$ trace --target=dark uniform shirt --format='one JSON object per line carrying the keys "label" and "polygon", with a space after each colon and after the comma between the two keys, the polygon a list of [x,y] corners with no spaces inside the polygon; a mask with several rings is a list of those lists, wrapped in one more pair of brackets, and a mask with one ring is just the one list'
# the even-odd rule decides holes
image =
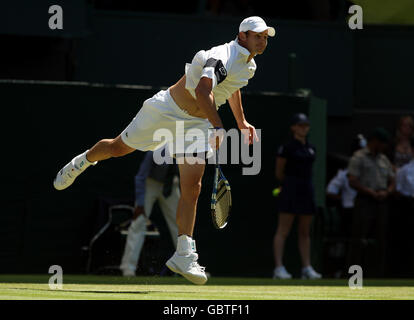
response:
{"label": "dark uniform shirt", "polygon": [[314,146],[309,143],[308,141],[304,144],[296,139],[292,139],[287,143],[279,147],[277,156],[280,157],[286,158],[285,172],[284,170],[285,177],[294,177],[308,179],[312,179],[312,168],[315,157],[316,150]]}
{"label": "dark uniform shirt", "polygon": [[394,177],[394,175],[391,162],[388,159],[384,154],[373,155],[368,148],[363,148],[354,153],[350,161],[348,168],[348,173],[358,178],[359,182],[366,187],[375,190],[383,190],[387,189],[390,178]]}
{"label": "dark uniform shirt", "polygon": [[282,183],[282,187],[278,203],[279,211],[282,212],[297,214],[314,214],[316,211],[316,207],[314,195],[314,190],[312,178],[312,168],[315,157],[315,147],[308,142],[304,144],[297,139],[293,139],[281,146],[278,151],[277,156],[285,158],[286,162],[284,174],[284,179]]}

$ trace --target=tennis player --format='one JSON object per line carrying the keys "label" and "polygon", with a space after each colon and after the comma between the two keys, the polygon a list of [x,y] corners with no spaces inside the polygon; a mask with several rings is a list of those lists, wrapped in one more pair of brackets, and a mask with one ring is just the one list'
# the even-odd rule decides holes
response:
{"label": "tennis player", "polygon": [[[218,148],[224,139],[223,124],[217,112],[218,107],[228,101],[239,128],[244,135],[244,141],[249,144],[259,140],[254,127],[246,121],[243,110],[240,89],[248,84],[248,80],[253,77],[256,69],[255,56],[264,52],[267,46],[267,39],[275,35],[275,29],[266,25],[262,18],[254,16],[245,19],[240,23],[238,37],[234,41],[206,50],[202,50],[196,53],[191,63],[185,65],[185,73],[177,83],[165,90],[160,91],[151,98],[144,101],[143,106],[125,130],[117,138],[100,140],[90,149],[75,157],[59,171],[54,181],[54,186],[58,191],[69,187],[78,175],[88,167],[106,159],[124,156],[138,149],[143,151],[154,150],[161,147],[160,142],[154,140],[154,134],[157,129],[162,128],[170,130],[173,134],[171,141],[174,146],[185,137],[177,135],[176,125],[179,121],[184,124],[184,134],[193,128],[202,133],[195,141],[198,154],[212,152],[212,148]],[[171,153],[178,157],[185,156],[183,163],[179,165],[181,195],[177,209],[178,238],[176,251],[166,264],[173,272],[180,274],[195,284],[204,284],[207,280],[205,269],[197,263],[198,257],[196,251],[195,242],[192,238],[195,223],[197,202],[201,189],[201,184],[206,162],[194,161],[193,154],[181,154],[175,148]],[[190,145],[194,148],[194,141],[184,141],[184,152]],[[209,128],[214,128],[213,133],[209,137]]]}

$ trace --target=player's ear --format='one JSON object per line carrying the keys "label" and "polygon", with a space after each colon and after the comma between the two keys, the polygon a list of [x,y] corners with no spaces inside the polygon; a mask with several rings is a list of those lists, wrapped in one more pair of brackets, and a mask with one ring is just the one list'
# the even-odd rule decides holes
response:
{"label": "player's ear", "polygon": [[240,40],[245,41],[246,41],[247,37],[246,33],[244,32],[239,32],[238,37]]}

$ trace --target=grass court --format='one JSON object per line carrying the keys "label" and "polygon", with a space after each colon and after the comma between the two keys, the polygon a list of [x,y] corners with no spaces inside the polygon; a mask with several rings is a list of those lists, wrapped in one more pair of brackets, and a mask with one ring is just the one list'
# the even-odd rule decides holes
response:
{"label": "grass court", "polygon": [[221,300],[377,300],[414,300],[414,279],[365,279],[361,289],[349,289],[348,279],[295,280],[276,280],[261,278],[212,278],[203,286],[192,285],[182,277],[137,277],[129,278],[110,276],[82,275],[63,275],[63,289],[50,289],[48,283],[50,275],[0,275],[0,300],[47,300],[51,299],[66,300]]}

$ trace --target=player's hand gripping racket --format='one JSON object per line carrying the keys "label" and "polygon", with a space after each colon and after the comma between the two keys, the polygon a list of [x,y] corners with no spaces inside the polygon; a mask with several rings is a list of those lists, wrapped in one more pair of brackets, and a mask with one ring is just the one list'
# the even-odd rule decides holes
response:
{"label": "player's hand gripping racket", "polygon": [[220,150],[216,149],[216,154],[215,175],[214,179],[212,196],[211,201],[211,207],[212,219],[214,226],[218,229],[223,229],[227,224],[229,218],[232,205],[231,192],[230,184],[224,175],[219,164],[219,151]]}

